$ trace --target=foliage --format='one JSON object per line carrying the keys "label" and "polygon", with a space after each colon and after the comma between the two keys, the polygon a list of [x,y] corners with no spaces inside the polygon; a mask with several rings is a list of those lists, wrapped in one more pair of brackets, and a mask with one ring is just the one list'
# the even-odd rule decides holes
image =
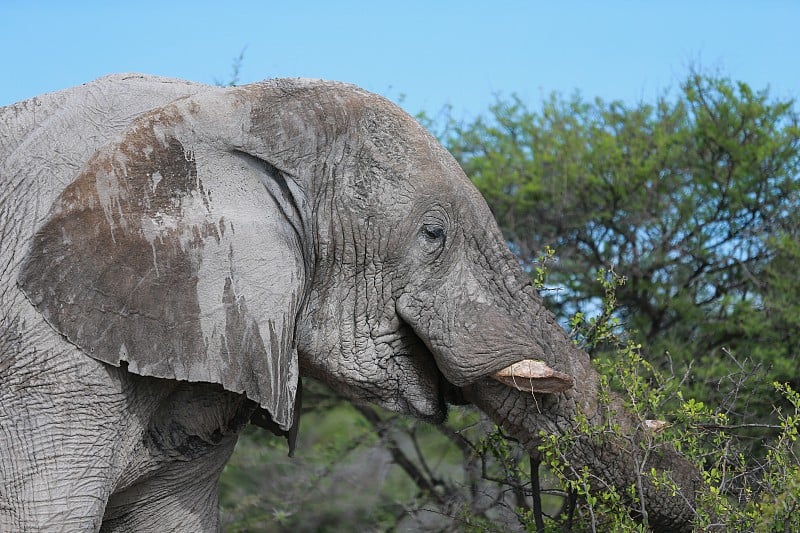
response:
{"label": "foliage", "polygon": [[214,85],[221,87],[234,87],[240,84],[241,78],[241,72],[244,60],[245,52],[248,46],[244,46],[240,51],[238,55],[232,60],[231,73],[227,81],[222,81],[218,79],[214,78]]}
{"label": "foliage", "polygon": [[256,428],[246,430],[222,477],[221,503],[225,530],[233,532],[271,531],[414,530],[459,531],[505,531],[519,527],[518,508],[531,512],[525,497],[530,495],[529,476],[522,467],[528,456],[510,443],[473,408],[453,408],[446,424],[435,426],[366,406],[354,406],[334,396],[318,383],[308,382],[315,404],[326,404],[304,413],[296,458],[287,459],[285,443]]}
{"label": "foliage", "polygon": [[[497,101],[489,115],[467,124],[450,123],[445,141],[489,203],[519,260],[528,267],[547,245],[557,248],[559,260],[549,281],[563,290],[550,294],[549,303],[564,321],[577,311],[595,308],[604,296],[594,279],[604,269],[623,270],[628,282],[617,291],[617,316],[645,347],[648,359],[665,369],[677,365],[681,372],[695,365],[686,387],[716,403],[726,403],[736,416],[761,416],[770,412],[771,381],[786,381],[800,387],[798,351],[800,318],[796,308],[798,291],[791,267],[798,254],[799,230],[797,208],[800,191],[800,131],[793,101],[773,99],[766,90],[756,92],[745,84],[692,72],[676,95],[665,95],[652,104],[625,105],[619,102],[585,101],[578,94],[567,100],[555,94],[533,111],[517,98]],[[762,374],[762,384],[748,399],[761,405],[744,405],[742,398],[726,398],[721,391],[729,385],[731,367]],[[732,353],[743,354],[744,359],[733,359]],[[712,400],[709,392],[721,389]]]}
{"label": "foliage", "polygon": [[[800,420],[800,395],[787,384],[773,383],[772,388],[789,402],[788,414],[779,408],[771,420],[774,424],[761,423],[757,428],[776,430],[776,437],[761,441],[766,452],[763,459],[754,460],[746,455],[749,446],[738,432],[752,427],[731,423],[729,415],[717,407],[684,395],[684,377],[667,374],[650,364],[641,354],[642,346],[620,331],[618,322],[606,313],[601,313],[596,320],[586,324],[588,330],[614,347],[596,362],[601,374],[602,397],[608,402],[612,390],[621,394],[626,408],[637,416],[643,426],[652,428],[646,435],[636,460],[641,465],[640,476],[658,484],[672,487],[670,479],[647,467],[647,457],[663,443],[673,446],[698,467],[706,486],[695,503],[697,531],[794,531],[800,529],[800,461],[797,437]],[[573,438],[609,439],[611,435],[624,439],[626,435],[611,424],[593,428],[584,421],[563,436],[543,435],[542,451],[546,464],[561,483],[581,499],[570,520],[570,531],[646,531],[644,513],[634,517],[628,513],[643,501],[639,496],[641,482],[631,486],[626,494],[621,494],[585,469],[576,470],[568,463],[566,452]],[[597,279],[607,296],[606,303],[614,300],[614,294],[625,282],[613,273]],[[738,382],[744,387],[752,385],[755,376],[747,375]]]}

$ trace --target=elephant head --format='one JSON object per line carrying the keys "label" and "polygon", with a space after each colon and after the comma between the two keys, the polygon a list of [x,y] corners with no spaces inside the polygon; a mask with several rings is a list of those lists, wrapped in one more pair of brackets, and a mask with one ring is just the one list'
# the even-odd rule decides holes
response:
{"label": "elephant head", "polygon": [[[115,141],[95,153],[59,197],[35,237],[19,279],[21,288],[54,328],[90,356],[141,375],[216,383],[256,401],[283,431],[294,425],[299,367],[348,396],[435,421],[444,419],[447,392],[506,369],[498,378],[528,390],[569,387],[570,378],[541,323],[544,309],[506,246],[486,204],[454,160],[419,124],[387,100],[349,85],[309,80],[279,80],[233,89],[210,89],[147,112],[132,122]],[[513,364],[534,358],[539,366]]]}

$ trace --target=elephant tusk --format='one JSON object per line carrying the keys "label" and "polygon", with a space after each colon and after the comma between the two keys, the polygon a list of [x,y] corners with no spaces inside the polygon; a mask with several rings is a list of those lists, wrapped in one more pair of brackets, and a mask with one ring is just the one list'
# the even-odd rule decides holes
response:
{"label": "elephant tusk", "polygon": [[495,373],[491,377],[504,384],[524,392],[551,394],[556,394],[571,388],[573,384],[573,377],[553,369],[540,360],[524,360],[513,364]]}

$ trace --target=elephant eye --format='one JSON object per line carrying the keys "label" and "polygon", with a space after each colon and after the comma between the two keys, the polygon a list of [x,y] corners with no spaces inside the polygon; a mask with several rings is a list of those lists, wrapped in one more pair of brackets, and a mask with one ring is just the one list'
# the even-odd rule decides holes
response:
{"label": "elephant eye", "polygon": [[430,240],[441,240],[444,236],[444,231],[442,227],[437,225],[430,224],[423,225],[421,230],[423,235]]}
{"label": "elephant eye", "polygon": [[437,249],[443,245],[445,238],[444,228],[437,224],[423,224],[420,230],[420,234],[426,246],[432,250]]}

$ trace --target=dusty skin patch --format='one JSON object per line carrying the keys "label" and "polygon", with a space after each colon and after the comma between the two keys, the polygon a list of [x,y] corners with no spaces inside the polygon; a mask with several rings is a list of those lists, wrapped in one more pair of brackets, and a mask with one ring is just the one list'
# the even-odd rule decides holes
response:
{"label": "dusty skin patch", "polygon": [[[167,139],[162,143],[150,132],[137,132],[134,142],[126,143],[121,153],[98,154],[73,184],[66,189],[57,202],[51,218],[37,233],[29,256],[20,276],[21,286],[49,322],[70,340],[96,358],[115,365],[123,358],[131,362],[131,369],[147,367],[159,377],[176,377],[168,361],[204,354],[194,276],[205,237],[218,237],[215,223],[186,229],[175,223],[159,231],[157,237],[148,233],[141,223],[143,216],[153,220],[180,220],[182,199],[195,191],[198,183],[195,163],[188,158],[182,144],[175,139]],[[153,186],[153,169],[158,169],[159,181]]]}
{"label": "dusty skin patch", "polygon": [[[241,196],[255,196],[247,187],[265,188],[253,177],[253,168],[236,177],[213,165],[204,175],[214,178],[219,175],[238,183],[217,188],[217,209],[198,171],[197,155],[159,122],[174,123],[174,117],[161,112],[133,126],[121,143],[96,154],[75,181],[65,189],[52,208],[49,220],[36,234],[19,279],[22,289],[48,322],[68,340],[94,358],[118,366],[125,360],[133,373],[157,377],[220,383],[229,391],[242,392],[268,410],[277,423],[286,430],[292,423],[298,376],[296,354],[284,313],[296,314],[297,300],[288,290],[296,265],[275,230],[282,224],[260,197],[252,199],[249,211],[242,213]],[[263,287],[253,273],[270,265],[287,273],[275,276],[275,287]],[[276,293],[291,301],[278,301]]]}

